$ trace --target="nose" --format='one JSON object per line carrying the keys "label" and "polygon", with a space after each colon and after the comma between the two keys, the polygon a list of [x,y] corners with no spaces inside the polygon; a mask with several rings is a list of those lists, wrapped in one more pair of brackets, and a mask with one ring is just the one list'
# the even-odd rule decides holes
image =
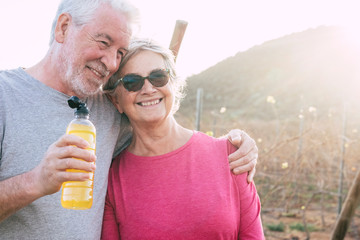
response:
{"label": "nose", "polygon": [[117,51],[111,50],[109,49],[106,53],[102,58],[101,60],[105,65],[107,68],[107,70],[111,72],[111,75],[117,71],[119,67],[121,59]]}
{"label": "nose", "polygon": [[141,90],[142,93],[152,93],[156,91],[157,89],[150,83],[148,79],[145,79],[144,82],[144,84]]}

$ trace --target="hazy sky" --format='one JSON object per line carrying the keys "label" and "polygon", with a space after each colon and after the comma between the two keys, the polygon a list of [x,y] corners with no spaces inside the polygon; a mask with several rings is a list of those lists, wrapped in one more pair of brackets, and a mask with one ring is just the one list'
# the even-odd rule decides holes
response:
{"label": "hazy sky", "polygon": [[[138,6],[142,13],[142,35],[157,39],[165,44],[170,43],[176,20],[180,19],[188,22],[188,26],[182,43],[177,61],[179,73],[184,76],[195,74],[240,51],[244,51],[255,45],[292,33],[323,25],[345,25],[353,27],[354,31],[360,31],[360,16],[359,11],[360,1],[356,0],[223,0],[219,1],[199,0],[133,0]],[[19,66],[28,67],[38,62],[47,53],[50,28],[59,0],[15,0],[2,2],[0,10],[0,28],[1,32],[0,45],[0,69],[15,68]]]}

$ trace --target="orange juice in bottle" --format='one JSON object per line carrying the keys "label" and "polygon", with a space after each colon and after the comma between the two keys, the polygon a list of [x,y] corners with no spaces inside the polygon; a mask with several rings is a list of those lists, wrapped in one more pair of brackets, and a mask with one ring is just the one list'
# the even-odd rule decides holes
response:
{"label": "orange juice in bottle", "polygon": [[[94,173],[91,173],[91,179],[84,181],[70,181],[62,183],[62,188],[61,203],[64,208],[71,209],[87,209],[91,208],[93,200],[93,187]],[[96,148],[96,131],[95,127],[89,119],[89,111],[85,103],[82,103],[76,96],[72,96],[68,101],[70,108],[76,108],[75,113],[75,119],[71,121],[66,130],[66,134],[71,134],[79,136],[86,140],[90,146],[87,150],[95,154]],[[85,171],[73,169],[68,169],[65,171],[76,172],[85,172]],[[80,158],[79,161],[83,161]]]}

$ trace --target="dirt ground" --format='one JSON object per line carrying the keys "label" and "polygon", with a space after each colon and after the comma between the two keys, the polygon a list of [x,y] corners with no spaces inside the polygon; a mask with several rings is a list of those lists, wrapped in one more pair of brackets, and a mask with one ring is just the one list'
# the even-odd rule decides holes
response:
{"label": "dirt ground", "polygon": [[[303,223],[303,220],[301,212],[290,214],[285,214],[275,211],[270,212],[264,212],[262,215],[262,220],[263,222],[265,235],[267,240],[304,240],[308,238],[306,232],[302,232],[297,230],[290,229],[290,225],[298,223]],[[324,221],[325,225],[323,225],[321,215],[319,211],[309,210],[311,211],[306,211],[306,223],[316,228],[316,231],[309,232],[310,238],[308,239],[321,240],[329,240],[336,221],[337,213],[326,213],[324,217]],[[349,230],[344,239],[347,240],[356,240],[360,239],[359,231],[360,229],[360,222],[359,218],[355,215],[353,223]],[[279,224],[281,221],[285,226],[284,232],[271,231],[266,227],[270,224]]]}

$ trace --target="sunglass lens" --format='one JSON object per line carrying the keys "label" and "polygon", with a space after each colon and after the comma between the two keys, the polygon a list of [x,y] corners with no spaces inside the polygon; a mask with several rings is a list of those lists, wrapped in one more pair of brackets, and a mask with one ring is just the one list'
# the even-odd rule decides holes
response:
{"label": "sunglass lens", "polygon": [[135,75],[126,75],[123,79],[123,83],[125,88],[129,91],[137,91],[141,89],[144,83],[144,81],[141,76]]}
{"label": "sunglass lens", "polygon": [[154,86],[157,87],[161,87],[166,85],[169,79],[169,77],[168,73],[164,70],[158,70],[160,71],[153,72],[150,74],[149,79]]}

